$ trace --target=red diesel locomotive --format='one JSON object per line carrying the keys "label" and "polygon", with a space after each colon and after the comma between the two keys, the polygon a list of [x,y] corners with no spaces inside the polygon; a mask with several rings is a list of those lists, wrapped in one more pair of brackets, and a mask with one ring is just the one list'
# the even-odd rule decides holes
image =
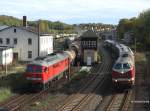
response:
{"label": "red diesel locomotive", "polygon": [[134,55],[130,48],[122,44],[121,43],[119,50],[120,54],[118,58],[113,67],[112,72],[112,80],[115,85],[117,84],[117,85],[121,84],[130,85],[130,86],[134,85],[135,81],[135,66],[134,59]]}
{"label": "red diesel locomotive", "polygon": [[112,49],[115,54],[116,52],[117,57],[114,65],[112,69],[112,75],[111,73],[112,79],[112,81],[115,86],[122,85],[122,84],[131,86],[135,84],[135,69],[134,54],[130,48],[129,47],[114,41],[110,40],[106,40],[104,43],[104,47],[109,48],[111,48]]}
{"label": "red diesel locomotive", "polygon": [[48,55],[44,57],[39,57],[37,58],[33,61],[27,65],[26,71],[24,75],[25,75],[26,79],[30,81],[32,83],[40,84],[44,85],[49,83],[56,78],[62,74],[62,72],[67,71],[69,70],[70,64],[74,59],[76,55],[75,51],[71,50],[69,51],[65,51],[53,54]]}
{"label": "red diesel locomotive", "polygon": [[118,59],[114,65],[112,72],[112,80],[115,85],[123,84],[130,85],[130,86],[134,85],[135,81],[135,68],[134,61],[132,55],[131,55],[128,53],[121,55]]}

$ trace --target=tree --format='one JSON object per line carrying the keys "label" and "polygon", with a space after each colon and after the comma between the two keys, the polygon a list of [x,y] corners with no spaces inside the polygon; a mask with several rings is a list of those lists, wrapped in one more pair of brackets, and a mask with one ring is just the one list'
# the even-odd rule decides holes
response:
{"label": "tree", "polygon": [[146,50],[150,50],[149,48],[150,46],[150,9],[145,11],[141,13],[140,14],[136,19],[135,17],[130,19],[122,19],[120,20],[117,28],[118,35],[121,39],[122,38],[125,32],[132,32],[134,39],[135,37],[140,47],[143,46],[143,48],[148,49]]}

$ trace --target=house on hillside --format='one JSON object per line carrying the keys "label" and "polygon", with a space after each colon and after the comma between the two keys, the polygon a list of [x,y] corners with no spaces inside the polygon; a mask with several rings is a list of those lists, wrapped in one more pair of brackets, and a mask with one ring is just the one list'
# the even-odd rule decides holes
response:
{"label": "house on hillside", "polygon": [[0,46],[6,46],[13,47],[13,59],[21,61],[31,61],[37,57],[40,56],[44,56],[48,54],[53,53],[53,36],[46,34],[39,34],[37,29],[37,31],[32,28],[27,26],[26,21],[26,17],[24,21],[23,19],[23,23],[24,25],[22,27],[14,26],[7,27],[1,30],[0,31]]}

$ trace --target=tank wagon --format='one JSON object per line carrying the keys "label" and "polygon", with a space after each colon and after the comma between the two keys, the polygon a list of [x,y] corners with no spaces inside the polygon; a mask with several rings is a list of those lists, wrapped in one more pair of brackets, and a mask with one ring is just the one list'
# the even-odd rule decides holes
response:
{"label": "tank wagon", "polygon": [[121,44],[117,42],[115,42],[111,40],[108,40],[104,42],[104,47],[113,49],[114,51],[117,55],[118,56],[113,66],[112,71],[112,83],[113,81],[114,85],[118,85],[123,84],[132,86],[133,84],[134,86],[135,80],[135,69],[134,54],[131,49],[127,46],[126,46],[123,44]]}
{"label": "tank wagon", "polygon": [[35,84],[42,85],[42,87],[49,86],[49,85],[53,80],[57,79],[61,76],[68,77],[71,63],[74,62],[75,57],[77,56],[76,51],[76,46],[74,46],[73,49],[72,49],[65,51],[55,53],[47,55],[48,56],[40,57],[36,58],[36,59],[28,64],[26,70],[24,74],[26,78],[29,82],[30,83]]}

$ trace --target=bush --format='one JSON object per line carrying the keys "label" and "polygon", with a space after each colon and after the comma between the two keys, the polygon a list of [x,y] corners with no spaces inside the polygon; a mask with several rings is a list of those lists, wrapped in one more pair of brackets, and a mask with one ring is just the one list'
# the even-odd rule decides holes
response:
{"label": "bush", "polygon": [[11,92],[10,88],[0,88],[0,102],[1,102],[7,99],[11,96],[12,96],[12,92]]}

